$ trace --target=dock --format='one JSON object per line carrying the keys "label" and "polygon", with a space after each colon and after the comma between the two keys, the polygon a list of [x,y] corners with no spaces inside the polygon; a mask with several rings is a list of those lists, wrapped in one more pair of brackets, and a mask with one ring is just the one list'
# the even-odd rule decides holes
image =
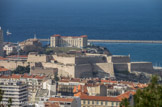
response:
{"label": "dock", "polygon": [[[154,40],[98,40],[92,39],[88,39],[88,42],[91,43],[149,43],[158,44],[162,44],[162,41]],[[48,42],[51,40],[49,39],[38,39],[42,42]]]}

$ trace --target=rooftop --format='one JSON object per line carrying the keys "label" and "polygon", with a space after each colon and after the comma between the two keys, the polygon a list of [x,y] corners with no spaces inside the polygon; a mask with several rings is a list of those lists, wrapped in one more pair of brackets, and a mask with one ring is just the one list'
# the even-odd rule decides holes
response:
{"label": "rooftop", "polygon": [[59,101],[66,102],[73,102],[74,99],[72,98],[61,98],[51,97],[51,99],[50,97],[48,101],[58,101],[61,102]]}
{"label": "rooftop", "polygon": [[86,38],[87,36],[87,35],[75,36],[62,36],[58,34],[56,34],[50,37],[60,37],[65,38],[69,37],[74,38]]}

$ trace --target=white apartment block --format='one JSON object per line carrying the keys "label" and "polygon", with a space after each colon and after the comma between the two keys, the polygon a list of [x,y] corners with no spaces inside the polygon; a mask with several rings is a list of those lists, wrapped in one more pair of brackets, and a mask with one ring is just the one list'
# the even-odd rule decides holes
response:
{"label": "white apartment block", "polygon": [[8,55],[12,53],[16,53],[17,52],[17,48],[18,48],[17,44],[10,43],[5,45],[4,44],[3,50],[5,54],[6,52],[6,55]]}
{"label": "white apartment block", "polygon": [[83,48],[87,46],[87,36],[86,35],[78,36],[65,36],[57,35],[53,35],[52,37],[51,35],[50,42],[50,46],[53,47],[72,47]]}
{"label": "white apartment block", "polygon": [[3,56],[3,32],[0,26],[0,56]]}
{"label": "white apartment block", "polygon": [[10,79],[8,80],[0,80],[0,89],[4,91],[2,102],[4,105],[7,104],[8,104],[8,99],[10,98],[12,99],[12,103],[11,107],[26,107],[27,105],[28,100],[28,96],[27,85],[20,81],[15,81]]}

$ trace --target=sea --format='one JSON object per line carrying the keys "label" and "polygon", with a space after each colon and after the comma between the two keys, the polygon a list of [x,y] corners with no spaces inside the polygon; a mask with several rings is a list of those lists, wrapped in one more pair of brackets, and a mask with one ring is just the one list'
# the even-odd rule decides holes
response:
{"label": "sea", "polygon": [[[88,35],[88,39],[94,39],[127,40],[162,40],[162,0],[0,0],[0,25],[4,31],[4,41],[19,42],[29,38],[33,38],[35,33],[37,36],[37,38],[50,38],[51,35],[56,34],[60,34],[66,36],[71,36]],[[130,55],[132,61],[148,61],[153,62],[154,66],[162,66],[162,44],[153,44],[131,43],[96,43],[94,44],[106,47],[110,50],[112,54],[117,55]],[[5,32],[7,31],[8,30],[13,34],[7,36]]]}

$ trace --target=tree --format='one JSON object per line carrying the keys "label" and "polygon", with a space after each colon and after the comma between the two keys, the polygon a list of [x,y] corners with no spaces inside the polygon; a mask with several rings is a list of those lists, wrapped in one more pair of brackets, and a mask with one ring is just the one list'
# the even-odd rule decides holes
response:
{"label": "tree", "polygon": [[58,73],[56,73],[54,77],[55,82],[56,81],[59,81]]}
{"label": "tree", "polygon": [[[4,91],[0,89],[0,107],[7,107],[2,103],[3,95],[4,95]],[[8,107],[11,107],[12,103],[12,99],[10,97],[8,100],[8,105],[7,103]]]}
{"label": "tree", "polygon": [[162,84],[161,86],[158,82],[158,77],[156,76],[152,76],[152,78],[150,84],[146,88],[142,90],[142,89],[137,90],[135,97],[134,95],[135,101],[135,107],[162,107]]}
{"label": "tree", "polygon": [[11,107],[12,103],[12,99],[10,97],[8,100],[8,107]]}
{"label": "tree", "polygon": [[30,71],[30,66],[29,65],[25,67],[21,66],[19,66],[12,72],[15,74],[20,74],[29,73]]}
{"label": "tree", "polygon": [[[158,83],[158,77],[156,76],[152,76],[152,78],[148,86],[149,87],[147,87],[143,89],[139,89],[137,90],[135,95],[134,96],[134,105],[135,103],[134,107],[162,107],[162,85]],[[121,107],[124,106],[124,107],[128,107],[128,105],[126,104],[128,104],[126,99],[123,99],[121,103]]]}
{"label": "tree", "polygon": [[124,98],[120,104],[120,107],[129,107],[129,103],[130,104],[127,98]]}

